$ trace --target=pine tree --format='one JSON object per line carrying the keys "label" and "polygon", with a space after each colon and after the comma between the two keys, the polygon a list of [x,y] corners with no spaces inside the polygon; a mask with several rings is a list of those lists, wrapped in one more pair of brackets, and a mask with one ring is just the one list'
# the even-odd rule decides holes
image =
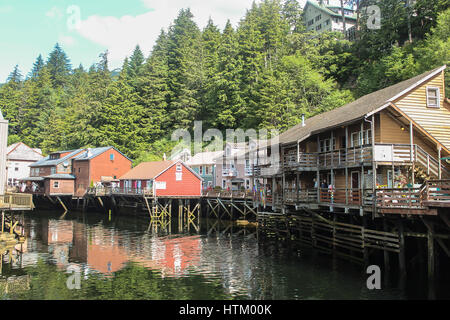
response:
{"label": "pine tree", "polygon": [[22,75],[18,65],[16,65],[13,70],[9,75],[7,79],[7,82],[11,84],[11,85],[18,86],[21,84],[23,76]]}
{"label": "pine tree", "polygon": [[47,65],[49,69],[54,87],[60,87],[65,85],[71,72],[71,66],[70,61],[65,53],[58,43],[56,44],[52,52],[51,52],[47,61]]}
{"label": "pine tree", "polygon": [[169,104],[168,109],[171,116],[170,122],[172,128],[189,127],[193,122],[197,115],[199,107],[199,90],[202,85],[202,63],[201,56],[197,53],[201,52],[201,33],[197,25],[193,20],[193,16],[189,9],[182,9],[172,25],[169,29],[168,38],[168,66]]}
{"label": "pine tree", "polygon": [[39,75],[39,73],[44,66],[45,64],[41,54],[40,54],[37,58],[30,73],[29,74],[29,78],[32,79],[36,79]]}
{"label": "pine tree", "polygon": [[129,77],[133,78],[139,75],[141,68],[145,60],[145,58],[141,50],[139,45],[137,45],[134,50],[133,53],[130,58],[128,67]]}

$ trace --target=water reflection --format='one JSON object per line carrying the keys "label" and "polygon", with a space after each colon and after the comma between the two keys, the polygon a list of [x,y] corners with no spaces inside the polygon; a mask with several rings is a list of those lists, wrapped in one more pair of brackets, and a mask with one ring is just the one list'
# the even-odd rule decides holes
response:
{"label": "water reflection", "polygon": [[[240,226],[217,220],[203,220],[200,231],[188,233],[177,225],[153,227],[144,219],[124,217],[109,219],[103,215],[81,215],[69,214],[62,219],[43,212],[36,212],[25,218],[25,235],[27,239],[20,247],[3,252],[1,278],[29,276],[29,289],[25,291],[9,292],[6,297],[16,299],[402,299],[407,298],[405,290],[386,283],[382,291],[369,291],[366,287],[366,276],[360,267],[323,256],[311,251],[290,247],[283,243],[258,241],[257,228]],[[82,278],[80,290],[68,290],[66,282],[73,267],[78,269]]]}

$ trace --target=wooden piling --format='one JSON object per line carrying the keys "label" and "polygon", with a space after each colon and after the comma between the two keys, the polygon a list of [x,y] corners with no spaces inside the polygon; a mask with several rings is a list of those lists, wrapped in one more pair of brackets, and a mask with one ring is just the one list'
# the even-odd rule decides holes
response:
{"label": "wooden piling", "polygon": [[405,249],[405,243],[404,226],[402,220],[398,220],[398,224],[399,244],[399,270],[401,274],[406,274]]}
{"label": "wooden piling", "polygon": [[427,233],[428,247],[428,277],[429,281],[434,279],[435,269],[435,262],[434,241],[434,228],[433,224],[429,224]]}

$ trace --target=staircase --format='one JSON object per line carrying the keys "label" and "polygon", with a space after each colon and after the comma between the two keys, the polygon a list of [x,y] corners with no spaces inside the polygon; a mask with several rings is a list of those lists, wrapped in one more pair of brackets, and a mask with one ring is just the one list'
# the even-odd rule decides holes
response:
{"label": "staircase", "polygon": [[[415,170],[415,175],[427,181],[430,180],[439,178],[439,161],[430,156],[427,152],[417,145],[414,146]],[[450,179],[450,171],[445,167],[443,163],[441,163],[441,179]]]}

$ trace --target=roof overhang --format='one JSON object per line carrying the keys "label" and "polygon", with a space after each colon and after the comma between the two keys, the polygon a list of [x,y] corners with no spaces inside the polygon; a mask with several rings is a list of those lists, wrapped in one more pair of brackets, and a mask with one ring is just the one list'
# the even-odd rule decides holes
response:
{"label": "roof overhang", "polygon": [[429,80],[435,76],[439,73],[446,69],[446,65],[444,65],[420,80],[415,83],[388,100],[385,104],[378,108],[367,114],[366,113],[366,118],[367,118],[379,112],[389,106],[396,100],[415,88],[420,85]]}
{"label": "roof overhang", "polygon": [[23,178],[17,179],[20,181],[44,181],[45,178],[43,177],[25,177],[27,178]]}

